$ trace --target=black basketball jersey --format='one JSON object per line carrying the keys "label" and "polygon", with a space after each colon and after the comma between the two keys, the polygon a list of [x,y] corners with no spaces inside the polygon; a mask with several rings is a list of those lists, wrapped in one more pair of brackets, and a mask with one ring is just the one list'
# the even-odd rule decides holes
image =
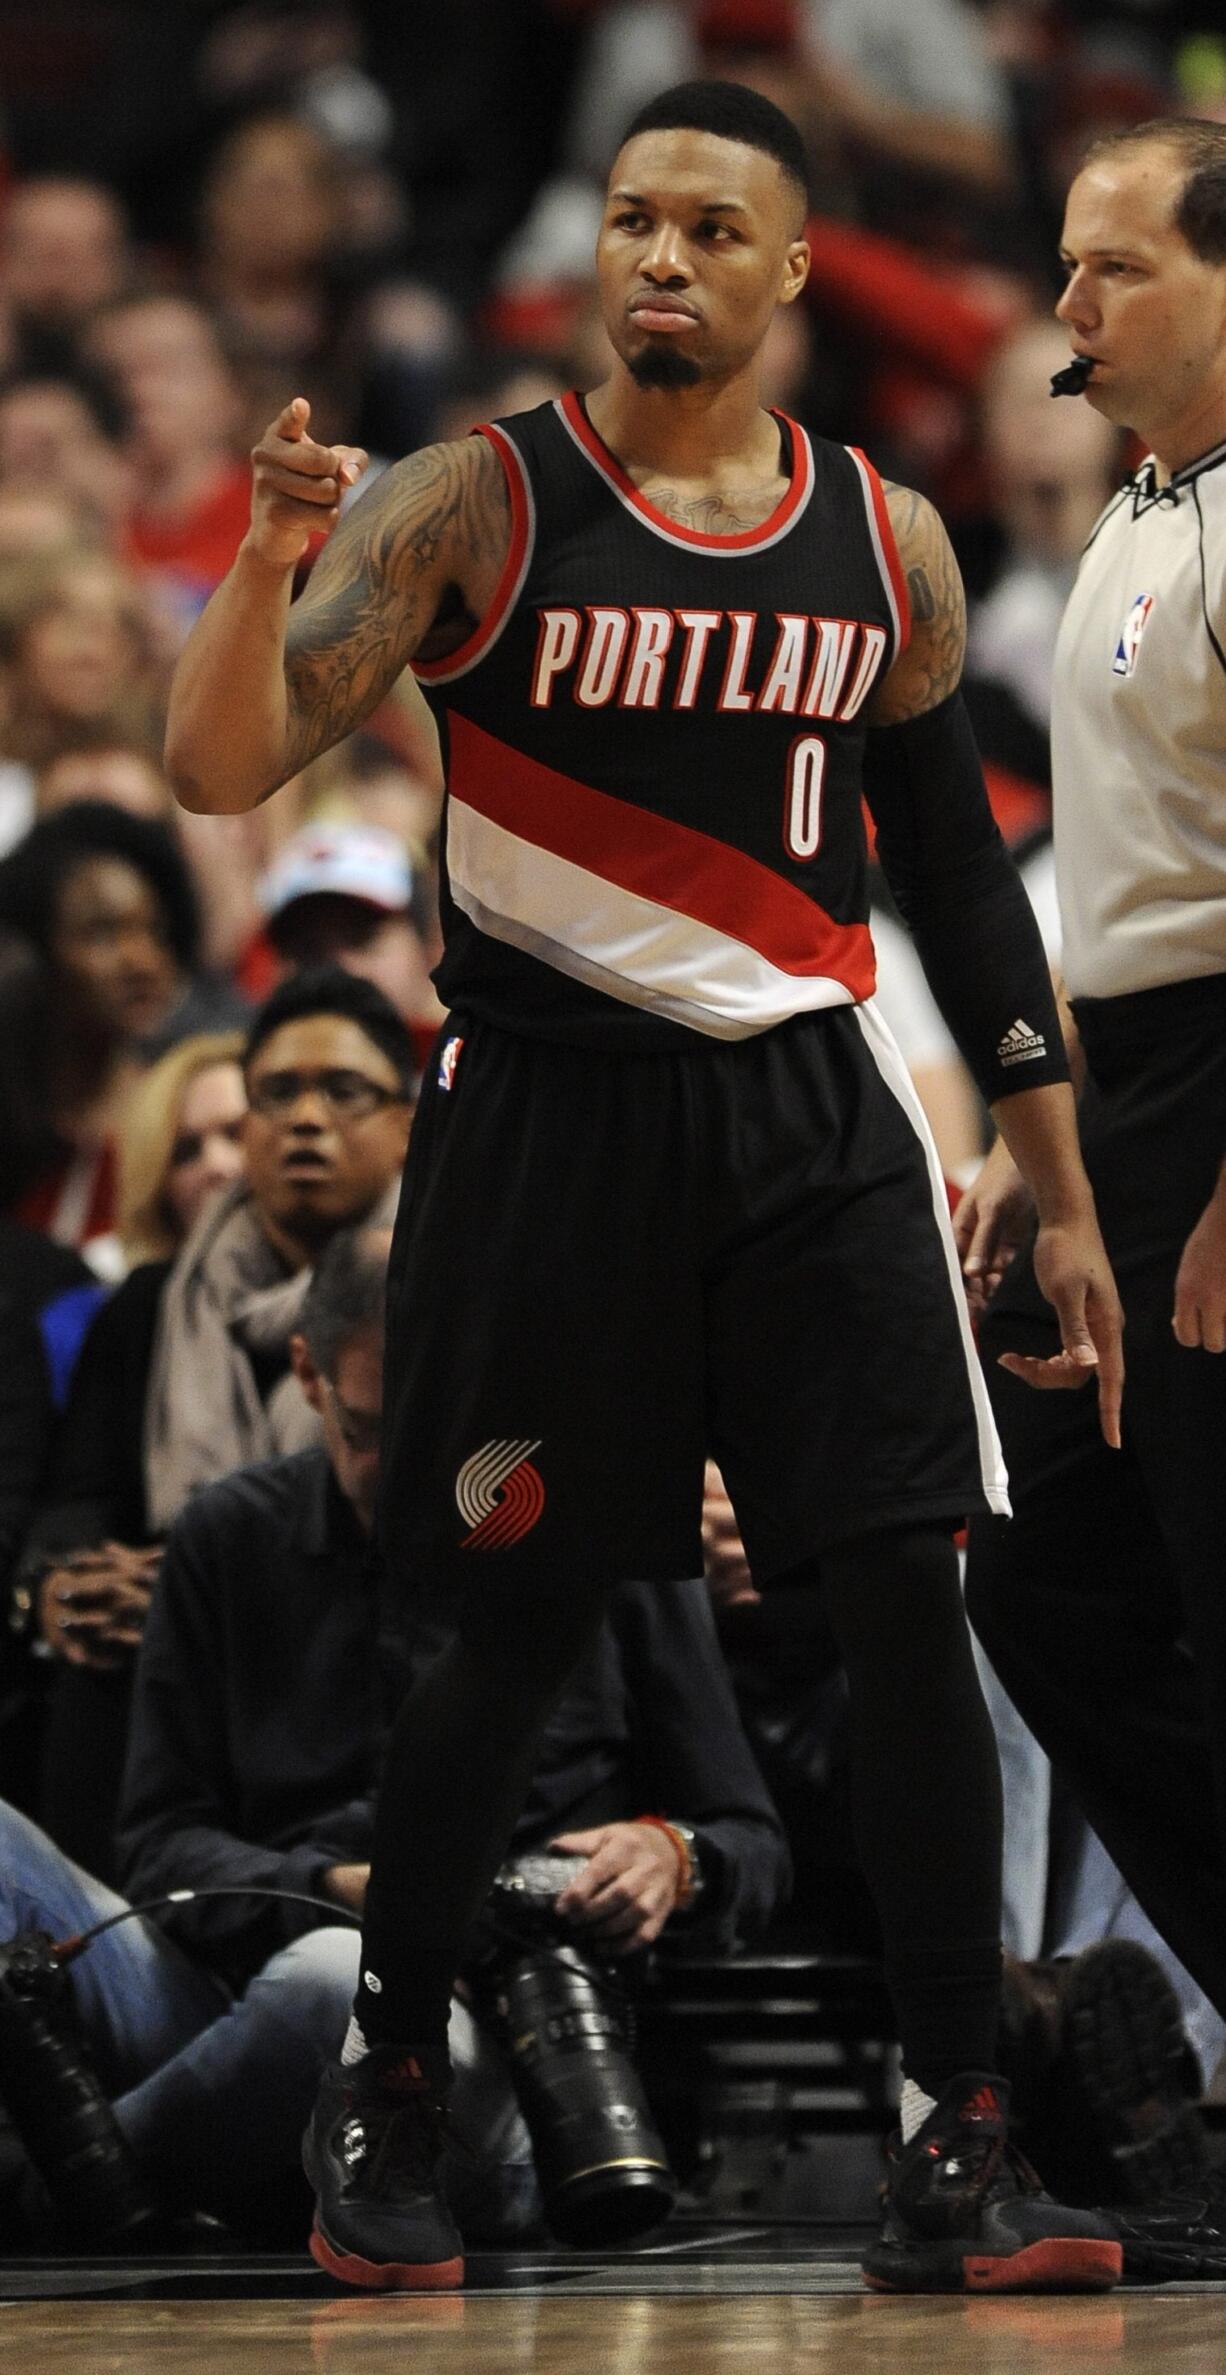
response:
{"label": "black basketball jersey", "polygon": [[867,700],[907,638],[905,586],[879,480],[865,458],[778,416],[788,488],[772,515],[755,530],[719,537],[676,524],[645,500],[594,430],[580,396],[570,396],[484,428],[506,469],[512,517],[511,547],[490,611],[457,652],[415,668],[438,722],[447,781],[443,897],[445,952],[436,977],[446,1004],[516,1029],[615,1048],[748,1037],[801,1012],[860,1001],[874,989],[860,790]]}

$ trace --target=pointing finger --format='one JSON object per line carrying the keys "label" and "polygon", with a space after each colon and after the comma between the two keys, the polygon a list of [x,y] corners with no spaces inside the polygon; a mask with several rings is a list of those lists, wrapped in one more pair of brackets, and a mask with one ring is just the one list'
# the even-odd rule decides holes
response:
{"label": "pointing finger", "polygon": [[310,402],[302,397],[295,397],[282,411],[275,424],[275,434],[295,443],[304,435],[310,416]]}
{"label": "pointing finger", "polygon": [[1121,1415],[1124,1371],[1119,1308],[1105,1308],[1095,1299],[1089,1306],[1087,1318],[1092,1335],[1097,1362],[1100,1427],[1105,1441],[1112,1448],[1121,1448]]}

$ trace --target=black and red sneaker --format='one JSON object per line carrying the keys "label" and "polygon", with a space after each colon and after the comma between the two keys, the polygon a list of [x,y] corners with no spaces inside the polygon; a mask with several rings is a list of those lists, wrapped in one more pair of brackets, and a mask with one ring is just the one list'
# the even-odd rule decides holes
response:
{"label": "black and red sneaker", "polygon": [[873,2289],[903,2292],[1102,2291],[1114,2285],[1122,2274],[1123,2252],[1112,2222],[1097,2212],[1063,2207],[1047,2195],[1036,2175],[1007,2142],[1008,2085],[995,2076],[972,2072],[954,2079],[908,2146],[897,2133],[890,2144],[882,2233],[861,2262],[864,2278]]}
{"label": "black and red sneaker", "polygon": [[464,2277],[463,2245],[439,2183],[438,2168],[444,2137],[444,2112],[416,2060],[401,2049],[380,2046],[352,2065],[332,2064],[325,2072],[303,2143],[303,2166],[318,2199],[309,2249],[320,2266],[342,2282],[371,2290],[455,2290]]}

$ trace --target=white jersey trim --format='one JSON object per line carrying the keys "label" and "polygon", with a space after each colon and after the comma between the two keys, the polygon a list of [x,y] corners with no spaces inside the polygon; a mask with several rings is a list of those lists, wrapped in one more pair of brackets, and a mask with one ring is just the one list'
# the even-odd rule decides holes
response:
{"label": "white jersey trim", "polygon": [[449,805],[447,847],[450,888],[456,904],[478,929],[621,1001],[681,1021],[709,1037],[732,1041],[754,1035],[796,1014],[854,1003],[852,990],[832,976],[787,973],[747,944],[673,909],[632,892],[500,826],[453,794]]}
{"label": "white jersey trim", "polygon": [[753,541],[741,544],[732,539],[713,536],[699,540],[673,532],[664,517],[642,499],[636,501],[616,480],[598,453],[579,436],[560,399],[555,399],[554,410],[575,447],[592,469],[596,471],[630,517],[642,527],[674,547],[692,553],[699,549],[704,557],[732,561],[761,554],[789,535],[805,513],[815,488],[816,472],[811,443],[803,427],[789,418],[789,425],[798,448],[793,465],[802,478],[801,490],[786,519],[772,533],[754,537]]}
{"label": "white jersey trim", "polygon": [[866,1044],[880,1074],[913,1125],[925,1153],[936,1223],[940,1235],[956,1310],[976,1420],[982,1488],[992,1513],[999,1516],[1011,1516],[1007,1471],[972,1334],[959,1259],[952,1230],[943,1173],[933,1138],[908,1070],[874,999],[858,1004],[855,1014]]}
{"label": "white jersey trim", "polygon": [[855,449],[849,446],[845,448],[855,466],[861,489],[869,535],[892,624],[893,636],[892,659],[897,658],[904,646],[904,628],[892,577],[878,523],[871,485],[864,462]]}

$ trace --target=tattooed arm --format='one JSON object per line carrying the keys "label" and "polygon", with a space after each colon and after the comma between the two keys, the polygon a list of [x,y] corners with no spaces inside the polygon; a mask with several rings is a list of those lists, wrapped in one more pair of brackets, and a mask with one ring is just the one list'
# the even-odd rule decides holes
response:
{"label": "tattooed arm", "polygon": [[908,590],[912,631],[906,650],[893,662],[871,704],[868,715],[875,726],[897,724],[933,708],[955,690],[960,680],[966,640],[965,598],[959,571],[945,527],[931,504],[915,491],[887,482],[886,501]]}
{"label": "tattooed arm", "polygon": [[[165,761],[179,802],[192,812],[234,814],[250,809],[311,760],[355,729],[382,700],[407,662],[424,647],[439,653],[458,644],[492,599],[510,538],[509,505],[500,461],[486,439],[426,448],[387,470],[337,524],[341,495],[365,468],[365,456],[351,448],[319,446],[306,434],[310,408],[296,398],[255,449],[252,523],[231,571],[214,594],[181,653],[171,692]],[[314,530],[332,532],[300,599],[291,604],[294,571]]]}

